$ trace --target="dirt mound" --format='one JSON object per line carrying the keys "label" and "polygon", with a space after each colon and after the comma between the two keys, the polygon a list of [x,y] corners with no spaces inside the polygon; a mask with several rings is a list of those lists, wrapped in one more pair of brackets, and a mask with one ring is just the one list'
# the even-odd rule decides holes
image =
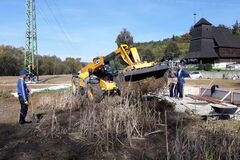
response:
{"label": "dirt mound", "polygon": [[85,151],[82,144],[78,142],[72,140],[67,136],[63,135],[59,136],[50,137],[42,135],[40,131],[36,129],[37,125],[31,124],[19,127],[18,125],[0,125],[0,131],[1,135],[0,142],[0,159],[11,159],[24,160],[47,159],[79,159],[85,155]]}
{"label": "dirt mound", "polygon": [[156,92],[158,90],[162,90],[167,86],[168,78],[166,77],[159,78],[157,79],[153,77],[149,77],[151,78],[147,78],[136,82],[125,83],[127,84],[124,84],[128,86],[126,87],[130,89],[128,90],[139,91],[143,94],[145,94],[151,92]]}

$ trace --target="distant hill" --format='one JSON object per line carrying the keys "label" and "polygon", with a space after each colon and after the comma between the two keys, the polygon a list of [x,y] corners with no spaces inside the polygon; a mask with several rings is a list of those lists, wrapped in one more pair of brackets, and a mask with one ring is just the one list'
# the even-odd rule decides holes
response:
{"label": "distant hill", "polygon": [[[191,36],[189,33],[187,33],[180,36],[177,36],[173,35],[173,37],[162,40],[157,41],[143,42],[136,43],[133,45],[137,48],[140,55],[143,59],[144,60],[153,60],[158,61],[162,59],[163,58],[167,59],[167,58],[171,57],[172,52],[178,52],[178,54],[173,58],[183,58],[187,55],[189,47]],[[173,48],[174,45],[178,47]]]}

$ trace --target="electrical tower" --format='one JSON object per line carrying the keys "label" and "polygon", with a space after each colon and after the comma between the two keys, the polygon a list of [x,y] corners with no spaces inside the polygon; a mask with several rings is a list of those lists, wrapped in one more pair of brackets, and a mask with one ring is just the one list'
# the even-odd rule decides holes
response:
{"label": "electrical tower", "polygon": [[25,52],[24,67],[29,71],[29,75],[31,73],[38,76],[38,62],[36,58],[37,53],[38,55],[37,40],[37,34],[36,15],[36,7],[35,0],[26,0],[26,41]]}

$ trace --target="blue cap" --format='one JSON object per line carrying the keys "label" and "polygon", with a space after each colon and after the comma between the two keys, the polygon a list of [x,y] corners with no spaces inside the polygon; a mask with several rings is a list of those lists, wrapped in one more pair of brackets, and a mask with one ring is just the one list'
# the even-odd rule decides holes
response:
{"label": "blue cap", "polygon": [[20,70],[19,74],[22,75],[28,75],[29,74],[27,70],[23,69],[24,70]]}

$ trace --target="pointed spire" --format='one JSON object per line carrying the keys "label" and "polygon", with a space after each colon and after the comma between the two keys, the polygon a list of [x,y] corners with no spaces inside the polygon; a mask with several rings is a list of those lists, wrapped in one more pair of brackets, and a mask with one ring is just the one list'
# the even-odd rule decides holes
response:
{"label": "pointed spire", "polygon": [[202,18],[193,26],[196,27],[203,25],[213,25],[204,18]]}

